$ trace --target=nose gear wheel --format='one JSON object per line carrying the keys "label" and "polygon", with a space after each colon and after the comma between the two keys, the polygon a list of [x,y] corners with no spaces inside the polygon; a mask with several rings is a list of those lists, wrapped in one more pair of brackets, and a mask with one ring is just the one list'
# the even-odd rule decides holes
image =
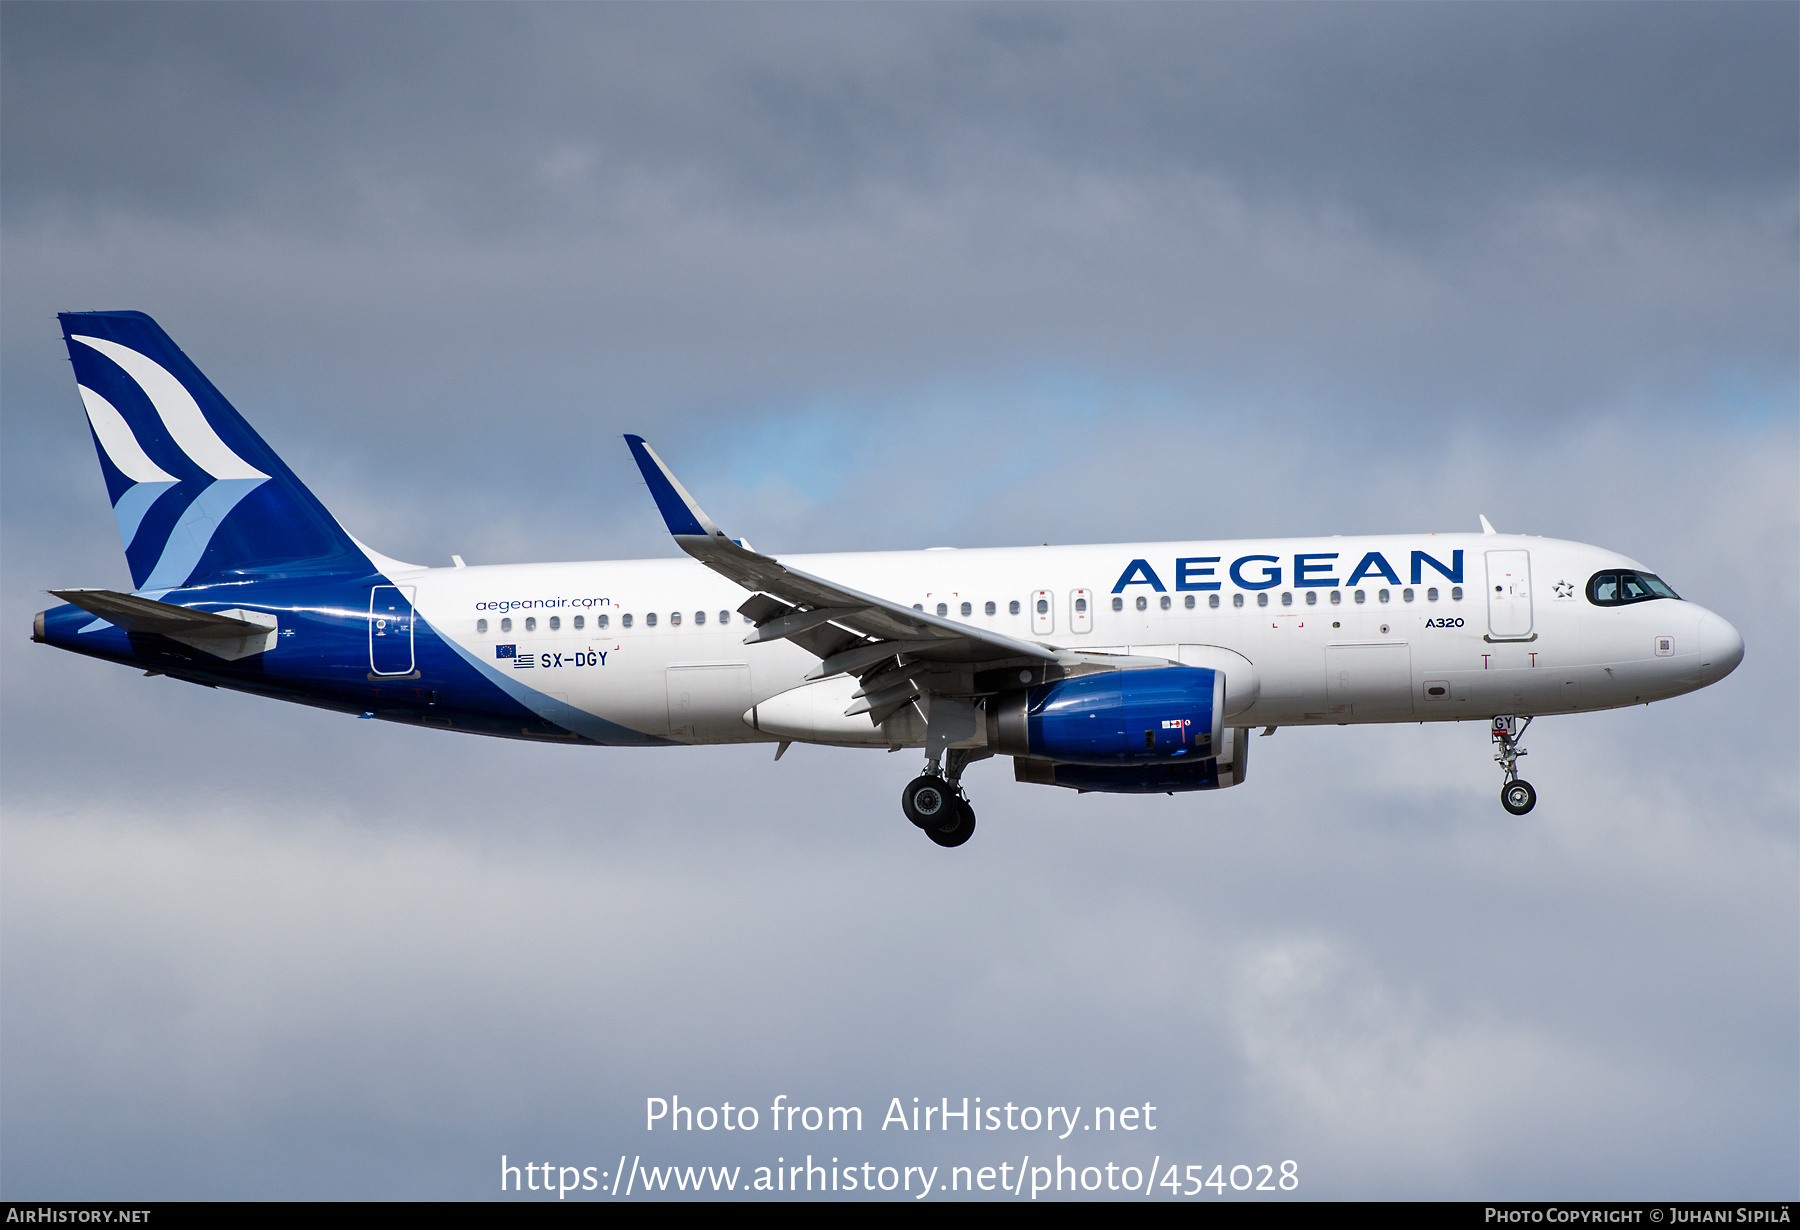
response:
{"label": "nose gear wheel", "polygon": [[1535,789],[1526,781],[1518,779],[1504,785],[1501,792],[1501,800],[1504,808],[1513,815],[1521,816],[1531,811],[1535,804],[1536,798]]}

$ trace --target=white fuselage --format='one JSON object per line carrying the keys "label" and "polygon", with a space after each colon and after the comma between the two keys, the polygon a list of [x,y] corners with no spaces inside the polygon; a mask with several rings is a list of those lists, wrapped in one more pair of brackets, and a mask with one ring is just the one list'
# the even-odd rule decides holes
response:
{"label": "white fuselage", "polygon": [[[1254,668],[1248,688],[1237,666],[1230,719],[1235,726],[1458,720],[1603,709],[1674,696],[1708,684],[1735,667],[1742,643],[1726,621],[1689,602],[1666,599],[1619,607],[1596,607],[1584,593],[1589,576],[1602,569],[1642,567],[1615,553],[1572,542],[1508,535],[1399,536],[919,551],[786,557],[787,563],[844,585],[1019,638],[1060,648],[1217,665],[1242,658]],[[866,717],[842,718],[853,680],[803,681],[818,659],[790,641],[745,645],[752,626],[736,613],[747,592],[691,560],[677,559],[426,569],[392,578],[413,591],[418,615],[522,699],[678,743],[723,743],[797,738],[845,744],[917,744],[922,725],[875,731]]]}

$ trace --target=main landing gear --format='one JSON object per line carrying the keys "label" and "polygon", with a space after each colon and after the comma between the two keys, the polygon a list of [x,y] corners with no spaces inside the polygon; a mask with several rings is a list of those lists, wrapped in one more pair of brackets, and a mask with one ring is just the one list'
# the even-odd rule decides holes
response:
{"label": "main landing gear", "polygon": [[949,777],[940,776],[936,764],[927,764],[927,772],[908,783],[903,792],[902,805],[907,818],[935,843],[946,848],[963,845],[973,834],[976,822],[972,806],[963,794],[959,783],[962,770],[970,758],[965,754],[952,749],[947,754]]}
{"label": "main landing gear", "polygon": [[1529,716],[1522,718],[1504,714],[1493,719],[1491,737],[1497,748],[1495,759],[1502,767],[1504,776],[1501,798],[1502,805],[1511,815],[1522,816],[1530,812],[1536,804],[1536,793],[1532,785],[1518,777],[1517,759],[1527,754],[1520,744],[1524,734],[1533,719]]}

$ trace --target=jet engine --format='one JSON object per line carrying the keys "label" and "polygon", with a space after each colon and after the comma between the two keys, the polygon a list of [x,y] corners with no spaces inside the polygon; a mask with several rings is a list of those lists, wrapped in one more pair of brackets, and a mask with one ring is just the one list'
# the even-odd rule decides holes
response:
{"label": "jet engine", "polygon": [[996,753],[1013,755],[1018,780],[1067,786],[1078,790],[1124,793],[1157,793],[1221,788],[1243,781],[1247,732],[1225,727],[1226,676],[1222,670],[1174,666],[1106,671],[1048,682],[1033,689],[994,696],[987,705],[988,744]]}

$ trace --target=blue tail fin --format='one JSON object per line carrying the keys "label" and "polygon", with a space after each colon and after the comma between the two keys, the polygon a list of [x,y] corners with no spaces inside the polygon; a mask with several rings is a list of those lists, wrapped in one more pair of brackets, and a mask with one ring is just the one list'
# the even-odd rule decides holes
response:
{"label": "blue tail fin", "polygon": [[280,571],[368,571],[371,562],[339,524],[151,318],[139,312],[60,313],[59,318],[120,531],[134,585],[141,591],[167,591],[223,574]]}

